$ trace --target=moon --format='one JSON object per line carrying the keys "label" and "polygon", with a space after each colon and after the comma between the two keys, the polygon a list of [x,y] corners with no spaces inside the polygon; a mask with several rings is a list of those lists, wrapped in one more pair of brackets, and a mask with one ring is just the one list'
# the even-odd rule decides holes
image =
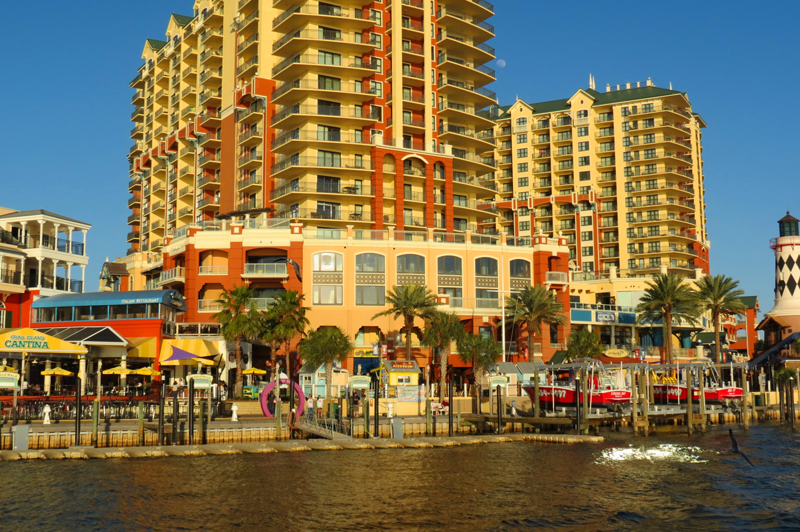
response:
{"label": "moon", "polygon": [[500,68],[504,68],[506,65],[507,64],[505,60],[501,59],[497,61],[497,66]]}

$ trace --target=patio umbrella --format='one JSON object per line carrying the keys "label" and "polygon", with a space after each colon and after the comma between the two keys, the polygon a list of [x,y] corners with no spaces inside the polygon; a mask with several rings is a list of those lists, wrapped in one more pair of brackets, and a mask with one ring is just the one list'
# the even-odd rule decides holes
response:
{"label": "patio umbrella", "polygon": [[148,376],[152,377],[161,375],[161,372],[150,367],[146,367],[131,371],[131,374],[144,376]]}
{"label": "patio umbrella", "polygon": [[[253,376],[258,375],[264,375],[268,372],[267,371],[262,369],[256,368],[250,368],[245,370],[241,373],[244,375],[249,375]],[[251,379],[251,385],[253,385],[254,376]]]}
{"label": "patio umbrella", "polygon": [[42,375],[49,376],[74,376],[74,373],[59,367],[56,367],[49,370],[45,370],[41,372]]}
{"label": "patio umbrella", "polygon": [[120,376],[120,388],[121,386],[121,375],[129,375],[133,373],[133,371],[127,368],[123,368],[122,366],[118,366],[102,371],[102,374],[107,375],[116,375]]}
{"label": "patio umbrella", "polygon": [[18,370],[10,366],[0,366],[0,372],[9,372],[18,373]]}

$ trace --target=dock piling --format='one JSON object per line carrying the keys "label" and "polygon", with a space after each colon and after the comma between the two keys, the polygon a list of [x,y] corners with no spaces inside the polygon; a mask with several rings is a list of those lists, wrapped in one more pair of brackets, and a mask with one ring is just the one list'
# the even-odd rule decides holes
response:
{"label": "dock piling", "polygon": [[634,431],[634,435],[638,435],[638,400],[637,377],[638,371],[632,369],[631,382],[632,391],[631,398],[631,423]]}
{"label": "dock piling", "polygon": [[100,407],[99,403],[99,399],[95,399],[92,403],[92,426],[91,447],[98,447],[98,437],[99,415]]}
{"label": "dock piling", "polygon": [[686,413],[687,419],[687,427],[688,435],[692,435],[693,431],[693,400],[692,377],[692,370],[690,367],[683,371],[687,371],[687,376],[686,380],[687,388],[687,409]]}

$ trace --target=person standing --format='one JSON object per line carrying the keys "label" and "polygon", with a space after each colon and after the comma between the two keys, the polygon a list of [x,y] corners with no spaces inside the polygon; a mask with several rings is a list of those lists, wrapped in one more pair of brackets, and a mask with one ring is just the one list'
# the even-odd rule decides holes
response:
{"label": "person standing", "polygon": [[320,394],[317,397],[317,418],[319,419],[323,419],[323,410],[324,402]]}

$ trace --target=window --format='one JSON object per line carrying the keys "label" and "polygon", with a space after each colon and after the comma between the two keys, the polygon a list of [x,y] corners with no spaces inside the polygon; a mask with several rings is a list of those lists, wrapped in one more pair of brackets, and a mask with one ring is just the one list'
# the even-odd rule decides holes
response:
{"label": "window", "polygon": [[401,255],[397,257],[397,273],[402,274],[425,274],[425,260],[424,256],[407,254],[408,255]]}
{"label": "window", "polygon": [[529,193],[527,192],[521,192],[518,194],[518,198],[520,201],[524,201],[528,200],[529,196]]}
{"label": "window", "polygon": [[527,158],[528,156],[528,150],[527,148],[517,149],[517,158]]}
{"label": "window", "polygon": [[356,305],[382,306],[385,305],[385,286],[356,286]]}
{"label": "window", "polygon": [[[127,309],[126,305],[112,305],[111,308],[111,320],[127,319]],[[56,310],[61,310],[60,308]]]}
{"label": "window", "polygon": [[313,298],[312,300],[314,305],[343,305],[343,287],[340,285],[333,285],[329,286],[325,285],[313,285]]}
{"label": "window", "polygon": [[527,125],[527,118],[523,117],[521,118],[517,118],[516,121],[516,125],[519,126],[523,126]]}
{"label": "window", "polygon": [[592,241],[593,239],[593,232],[591,231],[582,231],[581,234],[581,240],[584,241]]}
{"label": "window", "polygon": [[589,151],[589,142],[585,141],[578,143],[578,151]]}
{"label": "window", "polygon": [[339,272],[343,271],[343,257],[341,254],[329,252],[320,253],[314,254],[312,260],[314,272]]}
{"label": "window", "polygon": [[577,118],[587,118],[588,116],[588,110],[578,110],[577,113]]}
{"label": "window", "polygon": [[590,180],[590,175],[591,177],[590,171],[582,171],[580,172],[579,173],[579,180],[581,181],[585,181]]}
{"label": "window", "polygon": [[589,186],[583,186],[579,187],[579,194],[581,195],[585,195],[590,193],[591,187]]}
{"label": "window", "polygon": [[550,141],[550,137],[549,134],[538,135],[538,143],[546,143]]}
{"label": "window", "polygon": [[526,134],[519,134],[516,136],[516,140],[518,144],[523,144],[527,143],[528,139],[528,135]]}
{"label": "window", "polygon": [[583,262],[581,267],[582,271],[587,272],[593,272],[594,270],[594,263],[592,262]]}
{"label": "window", "polygon": [[370,253],[366,253],[355,256],[356,266],[356,272],[385,273],[385,257],[382,255]]}
{"label": "window", "polygon": [[644,159],[652,159],[657,157],[657,154],[656,149],[647,149],[645,150],[644,151]]}
{"label": "window", "polygon": [[591,226],[592,224],[592,216],[581,216],[581,226]]}
{"label": "window", "polygon": [[648,144],[655,143],[656,141],[656,135],[654,134],[647,134],[642,136],[642,143],[644,144]]}
{"label": "window", "polygon": [[577,136],[580,137],[585,137],[589,136],[589,128],[587,127],[581,127],[577,128]]}
{"label": "window", "polygon": [[531,275],[531,264],[528,260],[516,259],[510,262],[509,271],[510,277],[515,278],[519,278],[530,279]]}
{"label": "window", "polygon": [[655,126],[655,119],[644,119],[646,120],[642,120],[643,129],[644,128],[651,128]]}
{"label": "window", "polygon": [[320,75],[318,77],[318,88],[321,90],[330,90],[337,91],[341,90],[341,79]]}
{"label": "window", "polygon": [[438,258],[438,271],[439,275],[462,275],[462,260],[460,257],[452,256],[444,256]]}
{"label": "window", "polygon": [[518,213],[520,217],[527,216],[530,214],[530,211],[528,207],[520,207]]}
{"label": "window", "polygon": [[321,51],[321,49],[318,53],[318,60],[319,64],[324,65],[335,65],[339,66],[343,63],[341,61],[342,55],[329,52]]}
{"label": "window", "polygon": [[649,113],[654,111],[654,106],[651,102],[647,104],[643,104],[642,107],[642,113]]}
{"label": "window", "polygon": [[522,231],[530,231],[530,221],[520,221],[519,224],[519,230]]}
{"label": "window", "polygon": [[516,166],[518,166],[518,172],[522,173],[523,172],[527,172],[528,170],[528,163],[520,163]]}
{"label": "window", "polygon": [[590,158],[587,156],[582,156],[584,157],[579,157],[579,166],[588,166],[590,163]]}
{"label": "window", "polygon": [[584,257],[588,257],[593,256],[593,247],[582,247],[581,250],[581,255]]}
{"label": "window", "polygon": [[529,179],[528,177],[524,177],[522,178],[518,178],[518,187],[528,187],[529,185]]}
{"label": "window", "polygon": [[497,290],[481,289],[476,289],[476,308],[498,308],[499,304],[499,293]]}
{"label": "window", "polygon": [[480,276],[497,277],[498,273],[498,260],[491,258],[478,258],[475,262],[475,272],[476,276]]}
{"label": "window", "polygon": [[649,258],[649,266],[652,267],[660,267],[661,263],[661,258],[659,257]]}

